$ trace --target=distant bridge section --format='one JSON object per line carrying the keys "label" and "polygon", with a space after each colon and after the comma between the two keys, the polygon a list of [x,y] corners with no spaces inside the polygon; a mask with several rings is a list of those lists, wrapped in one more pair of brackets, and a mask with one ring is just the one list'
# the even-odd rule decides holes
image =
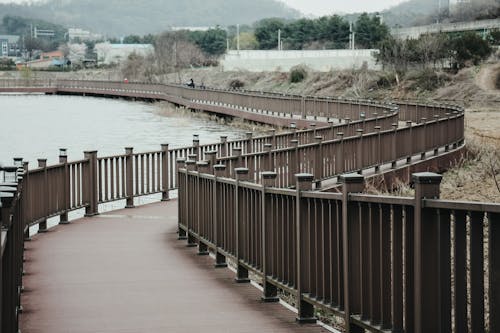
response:
{"label": "distant bridge section", "polygon": [[500,19],[493,19],[489,20],[481,20],[470,22],[447,23],[403,28],[392,29],[391,32],[393,36],[404,39],[408,38],[413,39],[419,38],[421,35],[444,32],[448,33],[455,32],[460,32],[473,31],[487,33],[493,30],[500,29]]}

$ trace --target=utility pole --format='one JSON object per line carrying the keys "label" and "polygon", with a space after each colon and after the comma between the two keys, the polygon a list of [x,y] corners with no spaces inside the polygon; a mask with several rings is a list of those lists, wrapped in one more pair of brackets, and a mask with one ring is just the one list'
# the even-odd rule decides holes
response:
{"label": "utility pole", "polygon": [[353,24],[354,23],[350,22],[350,26],[349,43],[349,49],[354,50],[355,48],[355,32],[353,30]]}
{"label": "utility pole", "polygon": [[240,47],[240,28],[238,23],[237,26],[237,49],[239,55]]}
{"label": "utility pole", "polygon": [[281,40],[281,29],[278,29],[278,51],[281,51],[282,47]]}

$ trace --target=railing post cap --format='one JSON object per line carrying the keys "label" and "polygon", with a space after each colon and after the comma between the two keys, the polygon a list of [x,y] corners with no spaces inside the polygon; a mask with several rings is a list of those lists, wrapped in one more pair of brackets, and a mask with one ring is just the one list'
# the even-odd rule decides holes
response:
{"label": "railing post cap", "polygon": [[10,173],[11,172],[17,172],[18,168],[17,166],[2,166],[4,167],[0,167],[0,170]]}
{"label": "railing post cap", "polygon": [[377,130],[381,130],[381,126],[375,126],[374,129]]}
{"label": "railing post cap", "polygon": [[424,172],[420,173],[416,173],[412,174],[412,181],[417,184],[440,184],[442,180],[442,175],[436,173],[428,172]]}
{"label": "railing post cap", "polygon": [[300,174],[295,174],[297,181],[302,182],[312,182],[314,178],[314,175],[307,173],[298,173]]}
{"label": "railing post cap", "polygon": [[253,136],[253,132],[246,132],[245,135],[249,138],[251,138]]}
{"label": "railing post cap", "polygon": [[204,154],[207,155],[216,155],[218,151],[216,150],[211,150],[213,151],[208,151]]}
{"label": "railing post cap", "polygon": [[201,167],[205,167],[209,165],[210,164],[206,161],[200,161],[196,162],[196,165]]}
{"label": "railing post cap", "polygon": [[348,184],[363,183],[364,181],[364,176],[356,173],[351,173],[347,174],[344,174],[339,177],[340,182],[343,183]]}
{"label": "railing post cap", "polygon": [[264,147],[267,148],[271,148],[274,146],[272,144],[268,143],[264,144]]}
{"label": "railing post cap", "polygon": [[194,160],[187,160],[184,162],[188,165],[195,165],[196,163],[196,161]]}
{"label": "railing post cap", "polygon": [[315,140],[320,141],[324,140],[323,139],[323,136],[321,136],[317,135],[316,137],[315,135]]}
{"label": "railing post cap", "polygon": [[273,171],[265,171],[261,173],[263,179],[273,179],[277,178],[277,173]]}
{"label": "railing post cap", "polygon": [[[85,153],[83,154],[96,154],[97,152],[97,150],[88,150],[83,152]],[[125,148],[128,149],[134,149],[132,148]]]}
{"label": "railing post cap", "polygon": [[[47,162],[47,159],[45,158],[38,158],[37,161],[40,162]],[[6,168],[11,168],[9,167],[4,167],[4,171],[5,169]],[[12,167],[15,168],[17,169],[17,167]]]}
{"label": "railing post cap", "polygon": [[249,169],[247,168],[235,168],[234,170],[237,175],[245,175],[249,173]]}
{"label": "railing post cap", "polygon": [[343,132],[339,132],[338,131],[337,136],[344,136],[344,133]]}
{"label": "railing post cap", "polygon": [[168,150],[169,144],[168,143],[164,143],[162,144],[161,145],[162,149],[167,148]]}
{"label": "railing post cap", "polygon": [[316,127],[316,123],[310,123],[309,126],[312,127]]}
{"label": "railing post cap", "polygon": [[236,151],[241,152],[242,148],[240,147],[236,147],[232,149],[234,150],[232,151]]}
{"label": "railing post cap", "polygon": [[180,157],[176,159],[176,163],[185,163],[186,161],[186,159],[181,157]]}
{"label": "railing post cap", "polygon": [[216,170],[220,170],[221,171],[226,169],[226,165],[222,164],[217,164],[212,167]]}
{"label": "railing post cap", "polygon": [[196,154],[189,154],[188,157],[189,160],[196,160],[196,159],[198,155]]}

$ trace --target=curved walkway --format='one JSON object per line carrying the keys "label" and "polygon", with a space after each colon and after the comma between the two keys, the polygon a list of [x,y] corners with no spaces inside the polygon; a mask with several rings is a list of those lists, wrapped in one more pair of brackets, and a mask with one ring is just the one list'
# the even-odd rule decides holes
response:
{"label": "curved walkway", "polygon": [[177,241],[177,200],[166,203],[153,204],[132,209],[121,210],[75,221],[69,225],[60,225],[26,243],[26,256],[24,284],[25,288],[22,300],[24,311],[21,317],[21,329],[23,333],[91,333],[118,332],[122,333],[157,332],[328,332],[318,325],[300,325],[295,323],[295,314],[277,303],[269,304],[260,302],[260,291],[248,284],[234,284],[234,273],[226,269],[215,269],[213,258],[196,256],[196,249],[185,247],[185,241]]}

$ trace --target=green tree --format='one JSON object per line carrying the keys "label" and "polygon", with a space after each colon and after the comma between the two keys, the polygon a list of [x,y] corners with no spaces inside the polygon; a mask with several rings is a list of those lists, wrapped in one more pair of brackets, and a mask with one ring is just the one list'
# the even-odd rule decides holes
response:
{"label": "green tree", "polygon": [[293,49],[302,49],[308,44],[314,41],[318,40],[317,26],[314,20],[306,19],[301,19],[290,23],[285,26],[283,36],[288,48]]}
{"label": "green tree", "polygon": [[343,18],[337,15],[331,16],[325,16],[317,19],[316,24],[316,29],[318,38],[323,42],[327,48],[332,48],[336,49],[341,48],[345,48],[349,40],[349,23]]}
{"label": "green tree", "polygon": [[357,20],[355,24],[355,41],[356,45],[362,48],[376,48],[381,41],[389,35],[389,30],[387,26],[380,21],[380,17],[376,16],[371,16],[364,12]]}
{"label": "green tree", "polygon": [[[251,50],[258,49],[259,45],[259,44],[254,34],[250,32],[241,32],[240,35],[240,49],[247,50]],[[236,42],[237,37],[235,36],[232,41],[231,43],[231,47],[235,48],[237,44],[237,40]]]}
{"label": "green tree", "polygon": [[215,56],[219,56],[226,51],[227,41],[227,32],[219,27],[205,31],[204,32],[200,31],[190,33],[190,39],[196,43],[201,49],[204,52],[208,55]]}
{"label": "green tree", "polygon": [[453,57],[456,63],[461,67],[465,66],[467,62],[471,62],[476,65],[482,60],[486,59],[492,52],[492,48],[490,46],[487,41],[482,38],[477,34],[473,32],[467,32],[457,37],[451,39],[450,46],[453,51]]}
{"label": "green tree", "polygon": [[268,18],[260,21],[256,23],[255,36],[259,44],[259,49],[273,49],[277,48],[278,42],[278,30],[284,30],[285,25],[285,21],[281,19],[277,18]]}
{"label": "green tree", "polygon": [[123,38],[123,44],[138,44],[142,43],[142,38],[140,36],[136,35],[130,35]]}

